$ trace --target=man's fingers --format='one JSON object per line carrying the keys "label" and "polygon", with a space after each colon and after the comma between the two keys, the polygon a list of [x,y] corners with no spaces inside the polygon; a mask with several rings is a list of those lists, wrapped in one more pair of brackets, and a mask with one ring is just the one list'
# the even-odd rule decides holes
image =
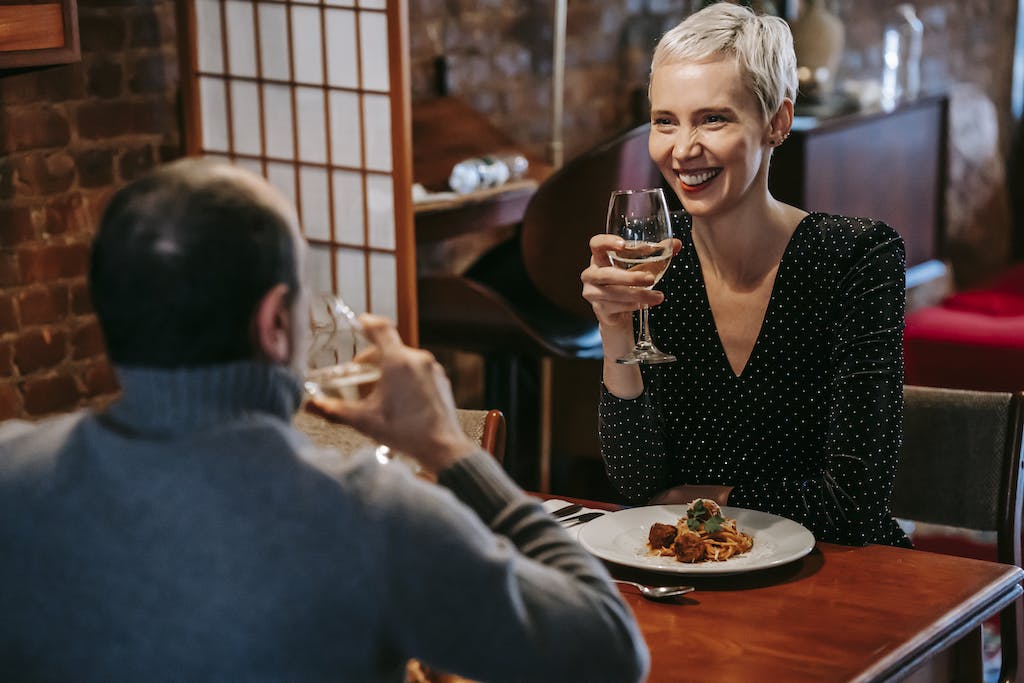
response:
{"label": "man's fingers", "polygon": [[363,326],[363,334],[372,343],[384,352],[403,346],[402,341],[395,327],[388,319],[371,314],[362,314],[359,319]]}

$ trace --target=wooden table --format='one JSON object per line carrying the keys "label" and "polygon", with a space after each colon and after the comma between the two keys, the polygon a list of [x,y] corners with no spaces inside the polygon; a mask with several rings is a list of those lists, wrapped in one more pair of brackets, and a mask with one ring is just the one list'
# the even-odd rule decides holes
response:
{"label": "wooden table", "polygon": [[[950,672],[958,672],[959,680],[981,680],[980,630],[982,622],[1021,595],[1022,569],[1013,566],[885,546],[849,547],[820,542],[807,557],[781,567],[739,575],[710,578],[682,577],[608,565],[615,577],[664,584],[688,583],[698,590],[664,605],[643,599],[631,588],[623,587],[622,594],[635,613],[652,653],[652,670],[648,683],[785,681],[858,681],[951,680]],[[587,506],[615,510],[616,506],[579,500]]]}

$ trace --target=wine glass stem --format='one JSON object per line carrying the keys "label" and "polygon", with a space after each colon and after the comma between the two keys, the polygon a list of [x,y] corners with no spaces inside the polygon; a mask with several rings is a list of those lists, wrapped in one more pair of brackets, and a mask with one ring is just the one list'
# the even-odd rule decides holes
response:
{"label": "wine glass stem", "polygon": [[653,347],[653,342],[650,334],[648,320],[649,309],[648,306],[644,305],[641,310],[640,321],[640,326],[637,344],[635,345],[639,348],[649,348]]}

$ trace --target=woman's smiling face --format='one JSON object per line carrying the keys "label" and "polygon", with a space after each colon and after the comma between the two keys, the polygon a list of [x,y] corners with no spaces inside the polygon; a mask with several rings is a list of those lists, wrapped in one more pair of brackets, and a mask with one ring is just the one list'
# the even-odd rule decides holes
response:
{"label": "woman's smiling face", "polygon": [[700,62],[670,62],[657,67],[652,75],[650,92],[652,124],[648,151],[665,178],[676,192],[687,211],[696,216],[708,216],[736,207],[753,193],[766,192],[771,126],[761,110],[757,99],[744,82],[735,58],[724,57]]}

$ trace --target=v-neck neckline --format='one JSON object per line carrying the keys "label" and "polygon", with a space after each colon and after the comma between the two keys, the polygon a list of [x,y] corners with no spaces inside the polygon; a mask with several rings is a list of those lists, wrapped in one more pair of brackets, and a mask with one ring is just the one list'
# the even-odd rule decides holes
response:
{"label": "v-neck neckline", "polygon": [[696,267],[696,272],[703,297],[704,308],[711,333],[716,341],[720,359],[725,370],[733,381],[745,380],[750,374],[751,366],[763,344],[762,340],[773,317],[772,315],[780,282],[790,253],[802,228],[815,213],[808,213],[799,222],[790,236],[775,273],[770,293],[754,343],[739,374],[734,371],[724,347],[709,297],[702,267],[693,236],[693,228],[692,217],[688,217],[689,221],[689,250]]}

